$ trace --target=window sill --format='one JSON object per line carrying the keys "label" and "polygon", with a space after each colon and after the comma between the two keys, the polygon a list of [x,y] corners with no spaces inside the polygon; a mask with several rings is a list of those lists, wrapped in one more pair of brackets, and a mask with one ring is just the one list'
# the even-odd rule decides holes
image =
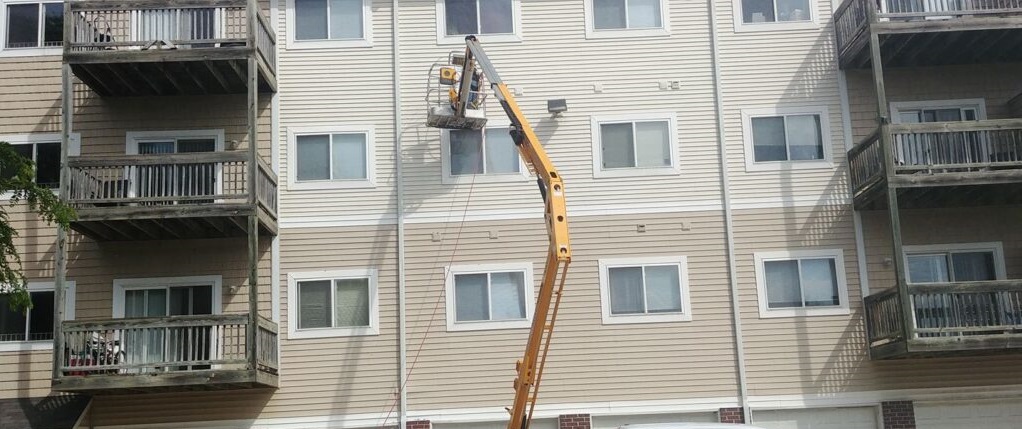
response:
{"label": "window sill", "polygon": [[635,29],[586,29],[586,39],[609,39],[632,38],[655,37],[669,37],[670,33],[667,29],[663,28]]}
{"label": "window sill", "polygon": [[746,162],[746,172],[766,172],[776,171],[807,170],[832,169],[835,167],[833,162],[828,160],[816,160],[812,161],[788,161],[766,162]]}
{"label": "window sill", "polygon": [[741,22],[736,22],[734,32],[739,33],[772,32],[777,31],[816,30],[822,28],[816,21],[785,21],[783,22],[745,23]]}
{"label": "window sill", "polygon": [[353,327],[351,328],[326,328],[290,331],[288,334],[288,340],[297,339],[336,338],[341,337],[378,336],[380,331],[375,327]]}
{"label": "window sill", "polygon": [[63,47],[52,47],[50,48],[18,48],[0,49],[0,58],[13,57],[23,57],[46,56],[61,56],[63,52]]}
{"label": "window sill", "polygon": [[442,179],[442,184],[447,185],[472,184],[495,183],[519,183],[529,181],[529,177],[521,173],[515,173],[513,174],[476,174],[451,176],[445,175]]}
{"label": "window sill", "polygon": [[647,314],[625,315],[615,315],[603,314],[603,325],[632,324],[645,324],[654,323],[677,322],[688,322],[692,321],[692,317],[690,313],[663,313],[659,314]]}
{"label": "window sill", "polygon": [[35,351],[52,350],[54,346],[53,340],[44,340],[40,341],[29,341],[7,342],[0,343],[0,352],[12,352]]}
{"label": "window sill", "polygon": [[[518,43],[522,42],[521,36],[514,34],[479,34],[475,36],[484,44],[503,43]],[[466,35],[438,35],[438,39],[437,44],[442,46],[445,45],[464,45]]]}
{"label": "window sill", "polygon": [[623,168],[608,170],[602,170],[597,167],[594,170],[594,179],[611,178],[628,178],[652,176],[670,176],[679,175],[680,171],[673,167],[659,167],[645,168],[639,167]]}
{"label": "window sill", "polygon": [[306,40],[296,41],[294,40],[288,41],[286,48],[289,50],[306,50],[329,49],[362,48],[370,48],[374,45],[370,39],[360,39],[358,40]]}
{"label": "window sill", "polygon": [[760,311],[760,319],[779,318],[811,317],[826,316],[845,316],[850,314],[850,309],[846,306],[838,307],[804,308],[769,309]]}
{"label": "window sill", "polygon": [[531,324],[531,320],[526,319],[525,320],[493,321],[461,322],[448,323],[447,332],[476,331],[530,328]]}
{"label": "window sill", "polygon": [[289,182],[288,191],[314,190],[330,190],[353,189],[366,189],[375,188],[375,182],[368,180],[353,180],[349,181],[326,181],[304,182]]}

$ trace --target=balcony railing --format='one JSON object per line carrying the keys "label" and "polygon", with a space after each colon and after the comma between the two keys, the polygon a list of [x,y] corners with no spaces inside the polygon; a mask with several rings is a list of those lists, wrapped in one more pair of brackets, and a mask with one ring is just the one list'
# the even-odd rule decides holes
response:
{"label": "balcony railing", "polygon": [[[158,221],[170,217],[185,218],[189,217],[208,218],[245,215],[253,211],[269,222],[275,222],[277,210],[277,177],[270,167],[259,157],[256,162],[254,199],[249,187],[250,162],[247,151],[222,152],[71,157],[68,163],[69,172],[66,193],[68,203],[78,210],[77,226],[84,222],[112,222],[123,221],[135,224],[144,220]],[[244,223],[227,222],[223,224],[212,224],[213,229],[226,229],[222,235],[238,235],[231,232],[245,230]],[[114,232],[126,230],[113,226]],[[150,231],[148,238],[158,238]],[[167,224],[158,227],[166,229]]]}
{"label": "balcony railing", "polygon": [[905,340],[901,300],[896,288],[866,297],[865,304],[868,340],[871,348],[875,349],[886,346],[899,346],[901,354],[955,352],[1022,347],[1022,286],[1022,280],[1007,280],[946,283],[914,284],[908,286],[912,316],[908,341]]}
{"label": "balcony railing", "polygon": [[[91,321],[70,321],[62,323],[63,357],[59,364],[56,391],[115,391],[119,389],[173,388],[203,388],[199,384],[228,384],[237,387],[256,387],[272,380],[277,373],[277,325],[261,316],[253,327],[247,314],[176,316],[169,317]],[[256,329],[254,351],[247,346],[250,329]]]}
{"label": "balcony railing", "polygon": [[[893,124],[888,126],[891,144],[890,152],[894,158],[895,174],[913,180],[921,179],[921,173],[927,177],[955,174],[964,185],[971,178],[979,178],[985,175],[996,175],[1000,171],[1022,169],[1022,119],[1003,119],[997,120],[903,124]],[[857,195],[880,181],[886,173],[882,140],[878,131],[855,146],[848,154],[853,191]]]}

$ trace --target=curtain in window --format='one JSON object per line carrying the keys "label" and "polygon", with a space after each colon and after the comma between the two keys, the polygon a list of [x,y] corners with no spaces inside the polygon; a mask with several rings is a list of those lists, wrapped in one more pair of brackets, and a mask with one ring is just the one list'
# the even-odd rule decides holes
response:
{"label": "curtain in window", "polygon": [[791,160],[818,160],[824,158],[821,130],[820,117],[817,115],[795,115],[786,117],[786,136]]}
{"label": "curtain in window", "polygon": [[836,306],[840,304],[836,274],[835,260],[828,258],[808,259],[801,260],[801,286],[803,291],[805,306],[809,307],[820,306]]}
{"label": "curtain in window", "polygon": [[335,281],[334,311],[335,327],[357,327],[370,325],[370,306],[369,281],[366,277],[359,279],[340,279]]}
{"label": "curtain in window", "polygon": [[652,167],[669,166],[671,162],[671,152],[668,122],[658,121],[660,122],[639,122],[635,124],[635,158],[636,166],[641,167]]}
{"label": "curtain in window", "polygon": [[450,139],[451,175],[478,174],[483,174],[482,133],[477,130],[452,130],[449,135]]}
{"label": "curtain in window", "polygon": [[996,280],[993,256],[992,252],[962,252],[952,254],[952,263],[955,281],[981,281]]}
{"label": "curtain in window", "polygon": [[363,0],[330,0],[330,39],[363,39]]}
{"label": "curtain in window", "polygon": [[492,312],[490,320],[518,320],[526,318],[524,289],[524,274],[521,272],[498,272],[490,274],[490,287],[491,295],[490,299]]}
{"label": "curtain in window", "polygon": [[325,328],[332,326],[330,306],[330,293],[331,281],[327,280],[321,280],[319,281],[312,281],[300,282],[298,285],[298,310],[299,312],[298,329]]}
{"label": "curtain in window", "polygon": [[630,314],[643,313],[645,309],[644,306],[643,275],[641,267],[621,267],[608,269],[611,307],[611,314]]}
{"label": "curtain in window", "polygon": [[[128,330],[123,333],[122,347],[125,351],[126,364],[146,364],[159,363],[164,361],[165,338],[163,330]],[[138,289],[125,291],[125,318],[148,317],[162,317],[167,315],[167,291],[163,288],[155,289]],[[95,338],[95,340],[115,340],[112,338]]]}
{"label": "curtain in window", "polygon": [[309,135],[296,137],[297,155],[297,180],[330,180],[330,158],[329,153],[330,135]]}
{"label": "curtain in window", "polygon": [[506,128],[491,128],[485,130],[486,174],[506,174],[519,172],[520,166],[518,150]]}
{"label": "curtain in window", "polygon": [[658,28],[662,26],[661,23],[660,0],[629,0],[628,7],[629,28]]}
{"label": "curtain in window", "polygon": [[649,266],[645,267],[645,281],[646,303],[647,312],[651,313],[672,312],[681,312],[680,280],[678,267],[675,265],[668,265],[666,266]]}
{"label": "curtain in window", "polygon": [[908,281],[912,283],[941,283],[950,281],[947,260],[945,253],[935,255],[910,255],[908,258]]}
{"label": "curtain in window", "polygon": [[332,139],[333,150],[332,157],[332,179],[344,179],[349,180],[356,179],[363,179],[367,178],[367,157],[366,152],[367,148],[366,135],[358,133],[356,134],[333,134]]}
{"label": "curtain in window", "polygon": [[459,275],[455,275],[455,301],[456,321],[474,321],[489,320],[490,316],[489,311],[489,300],[486,274],[463,274]]}
{"label": "curtain in window", "polygon": [[766,284],[768,308],[795,308],[802,307],[802,300],[799,282],[798,263],[796,260],[787,260],[785,261],[768,261],[764,262],[764,275]]}
{"label": "curtain in window", "polygon": [[600,134],[602,153],[602,160],[603,168],[614,168],[631,167],[635,166],[635,158],[633,137],[631,124],[627,123],[623,124],[604,124],[600,125],[601,132]]}
{"label": "curtain in window", "polygon": [[784,119],[781,117],[763,117],[761,118],[751,118],[755,162],[781,161],[788,160],[785,143],[785,132]]}

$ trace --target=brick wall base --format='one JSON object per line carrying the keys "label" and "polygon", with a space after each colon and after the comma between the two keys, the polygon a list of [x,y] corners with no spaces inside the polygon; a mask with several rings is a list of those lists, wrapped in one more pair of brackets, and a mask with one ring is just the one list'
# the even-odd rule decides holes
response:
{"label": "brick wall base", "polygon": [[591,429],[591,416],[588,414],[570,414],[566,415],[562,415],[558,416],[558,429]]}
{"label": "brick wall base", "polygon": [[411,421],[411,420],[406,422],[406,429],[431,429],[431,422],[428,420],[417,420]]}
{"label": "brick wall base", "polygon": [[913,401],[891,401],[881,403],[882,416],[884,429],[916,429]]}
{"label": "brick wall base", "polygon": [[717,413],[718,415],[718,421],[721,423],[725,423],[740,424],[745,423],[743,408],[739,407],[733,407],[731,408],[720,408]]}

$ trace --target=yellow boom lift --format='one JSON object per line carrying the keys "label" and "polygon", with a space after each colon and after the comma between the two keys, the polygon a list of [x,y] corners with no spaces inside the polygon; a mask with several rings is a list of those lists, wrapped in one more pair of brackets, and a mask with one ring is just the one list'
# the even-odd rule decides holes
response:
{"label": "yellow boom lift", "polygon": [[476,37],[467,35],[465,55],[452,54],[447,62],[439,67],[439,75],[430,74],[440,88],[447,88],[446,94],[441,90],[433,92],[434,97],[427,96],[428,101],[432,101],[428,111],[427,126],[451,129],[483,129],[487,122],[482,107],[486,96],[481,87],[487,82],[510,121],[509,132],[519,153],[531,172],[535,173],[541,196],[545,204],[545,216],[550,244],[524,356],[516,362],[515,394],[513,404],[509,409],[510,417],[507,429],[527,429],[531,422],[543,370],[571,256],[563,181],[550,161],[538,138],[508,88],[502,81]]}

